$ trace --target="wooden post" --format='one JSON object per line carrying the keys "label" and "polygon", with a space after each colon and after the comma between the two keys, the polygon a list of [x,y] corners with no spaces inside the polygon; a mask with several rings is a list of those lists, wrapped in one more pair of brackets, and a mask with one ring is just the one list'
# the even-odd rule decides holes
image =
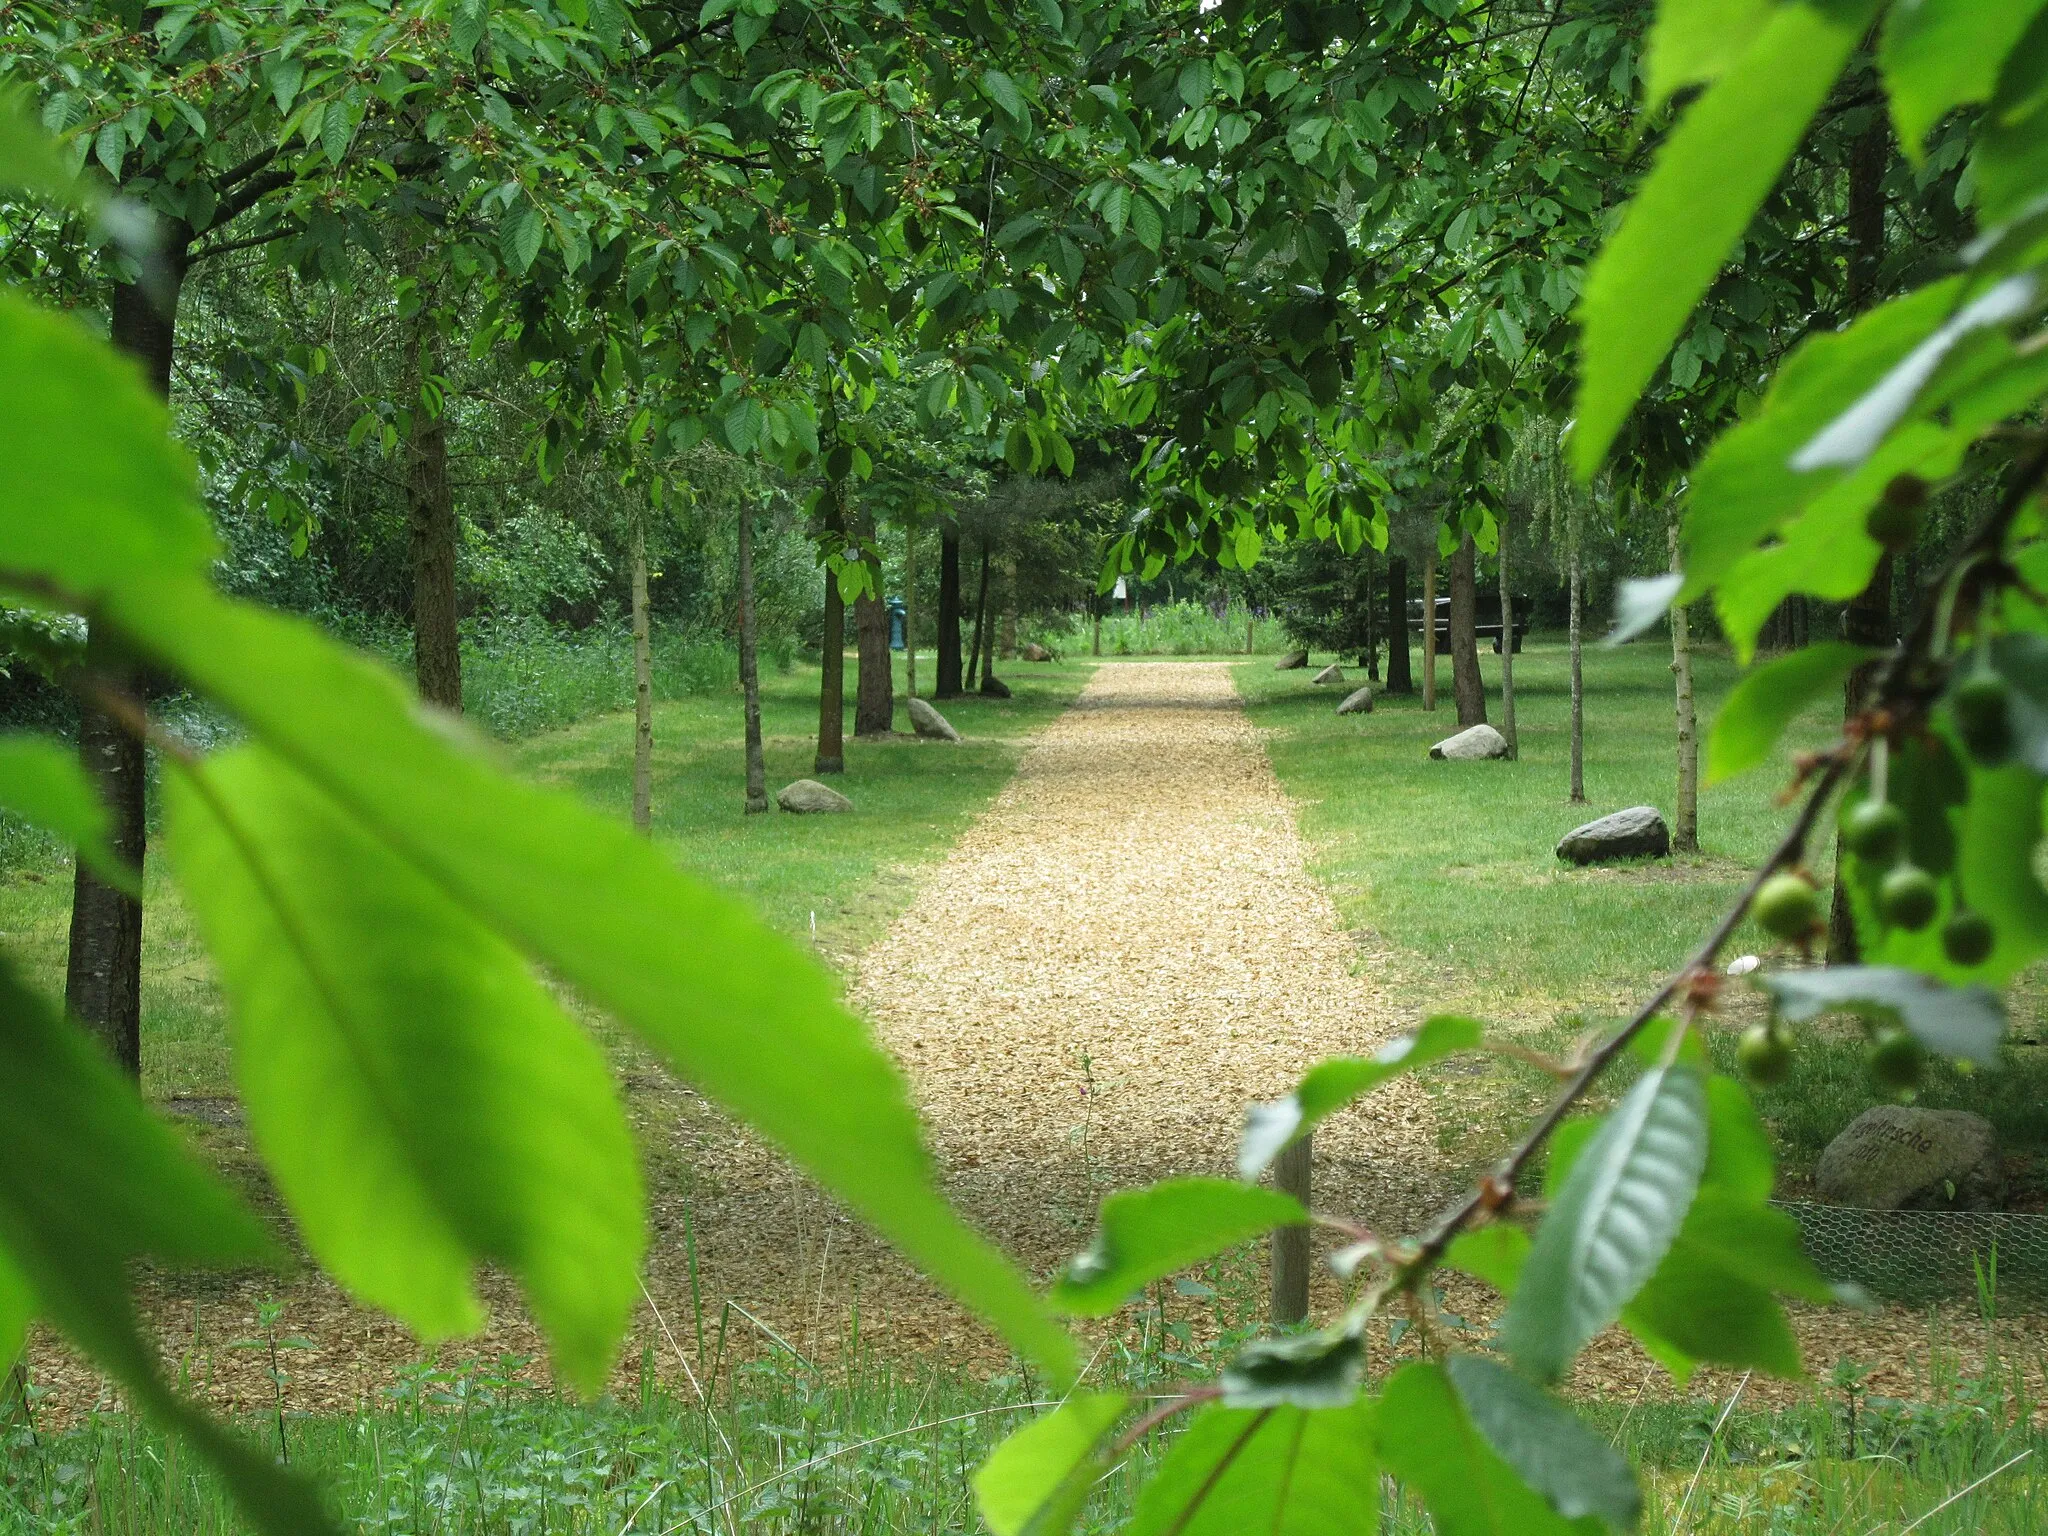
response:
{"label": "wooden post", "polygon": [[[1272,1281],[1270,1321],[1276,1327],[1297,1324],[1307,1319],[1311,1257],[1310,1228],[1304,1225],[1278,1228],[1272,1237]],[[1305,1136],[1281,1152],[1274,1163],[1274,1186],[1308,1208],[1311,1198],[1312,1136]]]}

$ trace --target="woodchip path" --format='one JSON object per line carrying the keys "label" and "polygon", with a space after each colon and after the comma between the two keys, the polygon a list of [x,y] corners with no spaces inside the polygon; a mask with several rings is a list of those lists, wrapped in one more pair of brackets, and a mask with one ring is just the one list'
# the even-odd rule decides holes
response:
{"label": "woodchip path", "polygon": [[[1087,1243],[1100,1197],[1114,1189],[1180,1173],[1229,1173],[1246,1105],[1287,1092],[1305,1068],[1325,1055],[1367,1051],[1401,1027],[1353,968],[1353,948],[1328,897],[1310,877],[1295,820],[1223,663],[1104,664],[1071,709],[1032,740],[1012,783],[923,883],[913,906],[859,960],[850,995],[906,1069],[947,1191],[973,1221],[1042,1279]],[[788,1175],[770,1225],[698,1207],[704,1252],[725,1285],[805,1336],[831,1334],[858,1282],[863,1332],[962,1359],[986,1355],[986,1336]],[[1405,1226],[1442,1192],[1430,1100],[1420,1090],[1399,1085],[1318,1137],[1318,1204]],[[769,1174],[761,1167],[725,1169],[720,1192],[730,1198]]]}

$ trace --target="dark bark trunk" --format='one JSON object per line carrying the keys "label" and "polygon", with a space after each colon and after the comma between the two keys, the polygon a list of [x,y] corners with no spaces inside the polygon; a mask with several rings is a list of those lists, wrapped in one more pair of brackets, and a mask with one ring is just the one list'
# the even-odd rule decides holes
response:
{"label": "dark bark trunk", "polygon": [[416,677],[421,698],[429,702],[460,713],[462,700],[456,580],[457,523],[453,492],[448,471],[446,414],[436,386],[429,386],[428,375],[439,375],[438,342],[424,323],[419,334],[409,407],[412,422],[407,447],[406,476],[410,556],[414,581],[413,614]]}
{"label": "dark bark trunk", "polygon": [[1376,606],[1374,602],[1374,564],[1372,552],[1369,547],[1365,552],[1362,602],[1365,640],[1364,651],[1361,661],[1369,681],[1378,682],[1380,678],[1378,654],[1379,642]]}
{"label": "dark bark trunk", "polygon": [[858,665],[854,728],[857,737],[887,734],[893,723],[893,683],[888,610],[879,592],[880,576],[878,562],[870,561],[869,577],[872,589],[863,592],[855,601],[855,623]]}
{"label": "dark bark trunk", "polygon": [[976,687],[978,677],[988,670],[984,653],[990,569],[990,549],[985,541],[981,553],[978,584],[969,656],[966,670],[965,687],[971,691]]}
{"label": "dark bark trunk", "polygon": [[1449,591],[1449,643],[1453,674],[1453,687],[1459,724],[1463,728],[1486,722],[1486,706],[1476,638],[1476,550],[1470,534],[1463,535],[1451,560]]}
{"label": "dark bark trunk", "polygon": [[[818,737],[813,772],[824,774],[844,772],[844,685],[845,613],[836,573],[829,566],[825,572],[824,617],[821,644],[821,671]],[[837,531],[835,514],[833,532]]]}
{"label": "dark bark trunk", "polygon": [[1385,691],[1391,694],[1408,694],[1414,691],[1409,647],[1407,561],[1404,556],[1394,555],[1389,557],[1387,571],[1387,626],[1388,654]]}
{"label": "dark bark trunk", "polygon": [[753,510],[742,499],[738,529],[738,612],[740,678],[743,692],[744,730],[745,814],[765,813],[770,806],[765,790],[765,772],[758,673],[755,585],[752,545]]}
{"label": "dark bark trunk", "polygon": [[[1870,124],[1851,147],[1846,225],[1849,241],[1846,296],[1850,314],[1860,314],[1876,300],[1878,279],[1885,243],[1883,181],[1891,153],[1889,122],[1883,113],[1874,113]],[[1889,646],[1895,636],[1892,612],[1893,559],[1889,551],[1881,557],[1869,585],[1851,602],[1842,619],[1843,638],[1853,644]],[[1838,836],[1836,872],[1829,914],[1827,960],[1832,964],[1853,964],[1861,957],[1841,871],[1841,848]],[[1875,668],[1865,668],[1851,674],[1844,688],[1845,719],[1851,719],[1863,709]]]}
{"label": "dark bark trunk", "polygon": [[1437,580],[1439,560],[1436,530],[1432,529],[1430,535],[1431,542],[1425,552],[1422,607],[1423,611],[1423,650],[1422,709],[1433,713],[1436,707],[1437,661]]}
{"label": "dark bark trunk", "polygon": [[942,700],[956,698],[962,695],[960,537],[958,525],[950,520],[941,524],[941,557],[938,598],[936,678],[935,697]]}
{"label": "dark bark trunk", "polygon": [[1507,743],[1509,759],[1519,759],[1519,746],[1513,681],[1514,617],[1510,580],[1510,526],[1504,509],[1498,519],[1498,543],[1497,552],[1501,625],[1502,633],[1498,648],[1501,659],[1502,734]]}
{"label": "dark bark trunk", "polygon": [[904,552],[904,646],[906,662],[906,698],[917,697],[918,619],[917,589],[918,577],[917,553],[918,531],[914,524],[906,524]]}
{"label": "dark bark trunk", "polygon": [[[140,983],[143,913],[141,901],[95,877],[81,861],[75,869],[66,976],[65,1005],[132,1079],[140,1076]],[[143,742],[110,714],[87,699],[80,707],[81,763],[108,807],[112,850],[140,876],[146,859],[146,756]],[[116,282],[112,295],[110,337],[115,347],[138,361],[151,388],[167,400],[175,349],[177,309],[187,264],[190,233],[175,225],[164,231],[163,274],[155,294],[140,285]],[[142,672],[129,659],[115,654],[99,635],[88,634],[85,665],[98,685],[140,709],[143,701]]]}

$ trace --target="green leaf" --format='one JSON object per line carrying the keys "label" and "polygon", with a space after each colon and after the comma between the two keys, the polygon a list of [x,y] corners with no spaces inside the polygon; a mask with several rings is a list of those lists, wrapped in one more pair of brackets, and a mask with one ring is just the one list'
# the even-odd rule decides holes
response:
{"label": "green leaf", "polygon": [[1682,573],[1673,572],[1654,577],[1624,579],[1617,590],[1615,623],[1602,643],[1610,647],[1621,645],[1635,638],[1662,620],[1685,582]]}
{"label": "green leaf", "polygon": [[515,273],[523,274],[530,269],[540,250],[545,232],[544,222],[538,209],[523,200],[509,209],[498,227],[501,252]]}
{"label": "green leaf", "polygon": [[34,1315],[34,1296],[26,1278],[7,1255],[4,1247],[0,1247],[0,1375],[12,1369],[25,1345],[27,1328]]}
{"label": "green leaf", "polygon": [[1993,985],[2001,985],[2048,949],[2048,896],[2035,869],[2034,854],[2043,834],[2042,780],[2021,764],[2008,764],[1993,771],[1971,766],[1958,837],[1957,874],[1973,908],[1992,921],[1996,933],[1993,954],[1970,974]]}
{"label": "green leaf", "polygon": [[1604,1121],[1573,1167],[1538,1230],[1516,1294],[1501,1323],[1502,1340],[1521,1365],[1542,1380],[1556,1379],[1586,1341],[1615,1318],[1654,1272],[1682,1224],[1707,1160],[1708,1108],[1704,1077],[1691,1066],[1676,1065],[1648,1070]]}
{"label": "green leaf", "polygon": [[1431,1517],[1434,1536],[1548,1536],[1573,1530],[1492,1448],[1465,1411],[1441,1365],[1424,1360],[1404,1366],[1389,1378],[1377,1409],[1380,1451],[1387,1468],[1422,1499]]}
{"label": "green leaf", "polygon": [[336,1530],[308,1486],[242,1445],[174,1396],[158,1376],[156,1351],[138,1332],[130,1296],[130,1265],[144,1255],[172,1264],[216,1265],[276,1258],[266,1234],[235,1196],[188,1152],[171,1130],[146,1113],[132,1086],[93,1046],[0,961],[0,1354],[29,1301],[128,1390],[133,1401],[192,1440],[225,1476],[245,1511],[271,1536],[332,1535]]}
{"label": "green leaf", "polygon": [[1371,1403],[1362,1399],[1345,1408],[1317,1411],[1289,1408],[1250,1410],[1213,1406],[1202,1411],[1175,1442],[1141,1492],[1127,1536],[1237,1536],[1250,1531],[1269,1536],[1305,1536],[1377,1530],[1379,1514],[1379,1476],[1373,1437],[1374,1416]]}
{"label": "green leaf", "polygon": [[1749,223],[1876,11],[1876,0],[1842,0],[1825,8],[1806,4],[1777,5],[1752,43],[1688,112],[1661,148],[1655,166],[1593,267],[1582,304],[1583,364],[1571,454],[1580,477],[1590,477],[1690,314]]}
{"label": "green leaf", "polygon": [[1332,1331],[1255,1340],[1244,1348],[1222,1371],[1223,1401],[1229,1407],[1259,1409],[1287,1406],[1306,1409],[1340,1408],[1357,1398],[1365,1362],[1363,1339],[1345,1328]]}
{"label": "green leaf", "polygon": [[1716,717],[1709,737],[1706,782],[1709,787],[1764,763],[1791,722],[1802,710],[1817,700],[1838,693],[1851,673],[1882,654],[1879,649],[1840,642],[1822,642],[1797,650],[1748,672],[1731,692]]}
{"label": "green leaf", "polygon": [[1528,1234],[1521,1228],[1499,1222],[1460,1233],[1445,1252],[1444,1264],[1481,1279],[1505,1297],[1512,1297],[1518,1286],[1531,1244]]}
{"label": "green leaf", "polygon": [[1900,1023],[1929,1049],[1982,1066],[1995,1065],[2007,1022],[1998,995],[1985,986],[1950,987],[1915,970],[1889,966],[1831,966],[1824,969],[1761,973],[1757,983],[1772,995],[1786,1019],[1802,1023],[1825,1011],[1840,1010]]}
{"label": "green leaf", "polygon": [[2013,0],[1997,4],[1956,4],[1949,0],[1896,0],[1888,12],[1879,53],[1879,62],[1901,144],[1915,163],[1923,162],[1922,146],[1928,132],[1953,108],[1988,99],[1997,83],[2000,66],[2042,7],[2042,0]]}
{"label": "green leaf", "polygon": [[1055,1536],[1069,1527],[1087,1496],[1099,1466],[1097,1449],[1129,1402],[1123,1393],[1075,1393],[1053,1412],[1034,1421],[1005,1439],[975,1473],[973,1481],[978,1507],[994,1536]]}
{"label": "green leaf", "polygon": [[1773,0],[1661,0],[1650,33],[1645,64],[1647,106],[1654,111],[1681,88],[1717,79],[1738,61],[1769,20]]}
{"label": "green leaf", "polygon": [[1566,1520],[1594,1515],[1616,1529],[1632,1529],[1640,1517],[1643,1499],[1627,1460],[1546,1391],[1492,1360],[1471,1354],[1451,1353],[1442,1366],[1470,1421],[1494,1452]]}
{"label": "green leaf", "polygon": [[980,82],[984,95],[1012,119],[1020,123],[1028,121],[1028,109],[1024,96],[1012,78],[1002,70],[990,68],[983,71]]}
{"label": "green leaf", "polygon": [[314,1252],[346,1287],[433,1340],[482,1325],[470,1275],[478,1261],[496,1261],[519,1276],[564,1377],[589,1393],[601,1387],[635,1303],[645,1239],[636,1153],[601,1053],[548,995],[518,952],[452,903],[428,876],[383,845],[271,754],[251,747],[220,756],[167,784],[172,856],[231,1000],[237,1073],[252,1132]]}
{"label": "green leaf", "polygon": [[0,185],[21,189],[54,205],[90,210],[101,202],[93,186],[74,171],[51,138],[38,128],[26,108],[29,98],[22,92],[0,92]]}
{"label": "green leaf", "polygon": [[773,1140],[961,1299],[987,1316],[1019,1350],[1061,1373],[1072,1368],[1072,1346],[1019,1275],[937,1195],[901,1074],[839,1002],[837,982],[810,955],[774,933],[741,902],[687,876],[631,829],[560,795],[511,780],[468,738],[421,711],[393,675],[299,622],[220,598],[192,582],[152,590],[144,600],[123,602],[116,617],[164,661],[238,714],[256,736],[479,921],[642,1035],[678,1070]]}
{"label": "green leaf", "polygon": [[2048,168],[2048,145],[2043,132],[2048,123],[2048,44],[2048,15],[2032,0],[2020,0],[2036,11],[2017,43],[2006,54],[1987,108],[1978,121],[1975,152],[1970,168],[1979,224],[1986,227],[2032,211]]}
{"label": "green leaf", "polygon": [[75,848],[79,858],[105,882],[139,898],[140,886],[135,870],[118,856],[108,840],[111,825],[108,811],[82,767],[75,752],[48,738],[24,733],[0,734],[0,808],[63,838]]}
{"label": "green leaf", "polygon": [[169,438],[169,416],[136,367],[71,318],[44,312],[12,292],[0,293],[0,458],[15,486],[33,489],[33,510],[24,504],[0,520],[0,585],[36,595],[40,583],[54,584],[59,602],[85,604],[121,582],[176,571],[203,574],[216,553],[211,527],[198,503],[193,466]]}
{"label": "green leaf", "polygon": [[[2039,775],[2048,776],[2048,635],[2032,631],[2018,631],[1992,637],[1984,661],[2007,685],[2007,713],[2012,732],[2013,758]],[[1955,676],[1967,676],[1979,663],[1979,652],[1973,651],[1957,661]]]}
{"label": "green leaf", "polygon": [[1099,1232],[1091,1249],[1071,1261],[1052,1294],[1055,1303],[1067,1311],[1090,1317],[1113,1313],[1145,1285],[1280,1226],[1304,1224],[1309,1217],[1296,1200],[1279,1192],[1218,1179],[1186,1178],[1110,1196],[1102,1203]]}
{"label": "green leaf", "polygon": [[1475,1019],[1440,1015],[1427,1021],[1417,1032],[1388,1041],[1369,1058],[1331,1058],[1311,1069],[1292,1096],[1256,1105],[1249,1111],[1237,1161],[1239,1176],[1247,1181],[1257,1179],[1281,1151],[1332,1113],[1391,1078],[1459,1051],[1480,1045],[1484,1026]]}

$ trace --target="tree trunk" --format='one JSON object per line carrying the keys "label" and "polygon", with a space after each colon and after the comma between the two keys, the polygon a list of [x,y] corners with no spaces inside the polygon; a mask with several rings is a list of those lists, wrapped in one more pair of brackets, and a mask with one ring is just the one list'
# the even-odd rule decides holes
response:
{"label": "tree trunk", "polygon": [[445,404],[438,384],[430,381],[441,373],[438,336],[423,318],[414,335],[414,363],[408,407],[411,422],[406,455],[406,488],[409,518],[410,556],[414,580],[413,615],[416,678],[422,699],[458,713],[462,709],[461,673],[456,585],[457,518],[448,468]]}
{"label": "tree trunk", "polygon": [[991,558],[989,544],[985,541],[982,547],[972,645],[968,668],[967,685],[970,689],[976,688],[978,679],[980,688],[985,689],[988,681],[993,675],[992,660],[989,654],[988,605],[989,599]]}
{"label": "tree trunk", "polygon": [[1581,659],[1582,633],[1582,562],[1578,543],[1574,538],[1569,556],[1570,743],[1570,803],[1585,803],[1583,775],[1583,685]]}
{"label": "tree trunk", "polygon": [[941,524],[941,560],[938,600],[935,697],[941,700],[959,698],[962,693],[960,546],[960,533],[957,523],[947,520]]}
{"label": "tree trunk", "polygon": [[1001,567],[1001,577],[1003,604],[1000,641],[995,653],[1008,662],[1017,655],[1018,603],[1015,555],[1007,555]]}
{"label": "tree trunk", "polygon": [[649,834],[651,823],[652,690],[645,510],[641,507],[633,516],[630,547],[631,615],[633,647],[635,715],[634,752],[632,784],[632,818],[634,827],[643,835]]}
{"label": "tree trunk", "polygon": [[869,586],[855,601],[855,623],[858,663],[854,727],[857,738],[887,735],[893,723],[893,670],[889,639],[889,613],[880,592],[881,575],[879,562],[870,551],[867,558]]}
{"label": "tree trunk", "polygon": [[[142,901],[104,882],[79,861],[75,865],[65,989],[66,1010],[96,1037],[129,1078],[140,1077],[140,983],[143,917]],[[115,853],[141,877],[146,857],[146,754],[143,741],[89,697],[81,701],[79,747],[82,766],[97,787],[110,815],[109,840]],[[139,285],[116,281],[112,293],[110,337],[115,347],[139,362],[150,386],[167,401],[175,350],[177,309],[186,270],[189,238],[181,225],[164,230],[162,286],[155,297]],[[89,629],[84,665],[96,684],[140,711],[144,701],[142,671]]]}
{"label": "tree trunk", "polygon": [[[814,772],[821,774],[843,773],[845,612],[836,573],[829,565],[825,572],[824,617],[821,651],[819,722]],[[840,553],[843,547],[844,515],[841,486],[836,482],[830,485],[826,515],[826,543],[831,553]]]}
{"label": "tree trunk", "polygon": [[743,497],[740,506],[738,541],[739,662],[743,698],[745,733],[745,814],[765,813],[770,806],[766,793],[758,668],[755,581],[752,544],[753,512]]}
{"label": "tree trunk", "polygon": [[1364,557],[1363,568],[1364,572],[1363,589],[1361,596],[1364,642],[1360,663],[1368,680],[1377,683],[1380,679],[1378,656],[1377,612],[1373,592],[1374,561],[1372,549],[1368,546],[1363,552]]}
{"label": "tree trunk", "polygon": [[[1309,1226],[1297,1225],[1277,1227],[1272,1238],[1272,1257],[1270,1322],[1277,1328],[1302,1323],[1307,1317],[1312,1258]],[[1273,1165],[1275,1189],[1292,1196],[1307,1209],[1312,1196],[1313,1136],[1305,1136],[1280,1152]]]}
{"label": "tree trunk", "polygon": [[1436,600],[1437,596],[1438,550],[1433,531],[1431,541],[1425,553],[1423,581],[1423,618],[1422,631],[1423,653],[1422,707],[1426,713],[1436,710],[1437,651]]}
{"label": "tree trunk", "polygon": [[1476,550],[1471,535],[1463,535],[1451,560],[1449,634],[1456,710],[1461,729],[1486,721],[1485,695],[1476,641]]}
{"label": "tree trunk", "polygon": [[[1874,301],[1885,239],[1883,181],[1890,157],[1890,134],[1886,115],[1877,112],[1851,148],[1846,224],[1850,245],[1847,268],[1847,306],[1852,315],[1863,312]],[[1888,646],[1895,632],[1891,611],[1894,560],[1889,552],[1882,555],[1869,583],[1844,612],[1842,622],[1843,638],[1853,644]],[[1827,961],[1831,964],[1855,964],[1861,957],[1841,871],[1841,845],[1837,836],[1836,871],[1829,913]],[[1867,667],[1852,673],[1844,685],[1845,721],[1862,711],[1875,668]]]}
{"label": "tree trunk", "polygon": [[1388,656],[1386,672],[1386,692],[1390,694],[1408,694],[1414,691],[1409,648],[1408,597],[1408,562],[1404,555],[1389,556],[1387,571],[1387,604],[1386,611]]}
{"label": "tree trunk", "polygon": [[1502,698],[1502,734],[1506,741],[1509,760],[1519,759],[1519,745],[1512,675],[1514,647],[1513,606],[1510,587],[1509,526],[1506,513],[1497,514],[1498,541],[1497,557],[1502,632],[1500,642]]}
{"label": "tree trunk", "polygon": [[[1673,839],[1673,852],[1694,853],[1698,851],[1697,822],[1698,748],[1688,618],[1686,608],[1675,604],[1670,611],[1675,689],[1678,784]],[[1674,521],[1669,533],[1670,547],[1674,570],[1680,565],[1679,530]]]}
{"label": "tree trunk", "polygon": [[906,698],[917,697],[917,605],[916,601],[917,569],[916,565],[917,531],[915,525],[906,522],[904,556],[904,635],[906,662]]}
{"label": "tree trunk", "polygon": [[1103,616],[1098,605],[1093,617],[1092,655],[1099,658],[1102,654],[1101,643]]}

